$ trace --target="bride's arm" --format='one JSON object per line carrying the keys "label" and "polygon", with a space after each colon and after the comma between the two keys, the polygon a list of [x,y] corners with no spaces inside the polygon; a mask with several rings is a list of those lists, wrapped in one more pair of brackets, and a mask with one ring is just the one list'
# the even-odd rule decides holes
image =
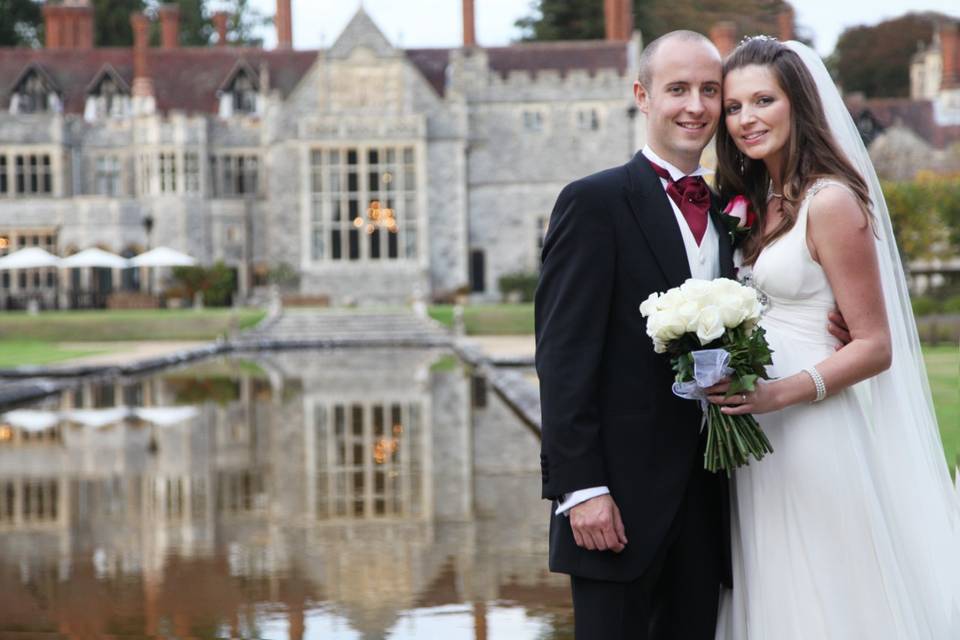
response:
{"label": "bride's arm", "polygon": [[[823,189],[813,197],[808,210],[807,244],[812,256],[823,268],[836,298],[839,309],[846,320],[852,339],[850,343],[816,365],[829,395],[882,372],[891,365],[891,345],[872,226],[853,194],[843,187],[831,186]],[[803,371],[794,375],[761,385],[756,392],[747,394],[747,403],[723,408],[724,414],[763,413],[814,400],[816,396],[816,388],[810,375]],[[739,395],[719,402],[723,404],[737,403]],[[718,400],[723,396],[712,396]]]}

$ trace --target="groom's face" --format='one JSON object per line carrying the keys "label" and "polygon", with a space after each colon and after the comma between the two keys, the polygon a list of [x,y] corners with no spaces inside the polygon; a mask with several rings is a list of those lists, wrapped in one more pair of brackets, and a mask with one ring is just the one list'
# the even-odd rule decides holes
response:
{"label": "groom's face", "polygon": [[697,166],[701,153],[716,131],[721,111],[721,88],[722,70],[720,56],[716,48],[706,42],[676,38],[663,42],[655,52],[650,64],[648,87],[636,82],[634,88],[638,106],[647,117],[647,141],[656,153],[682,170],[691,170]]}

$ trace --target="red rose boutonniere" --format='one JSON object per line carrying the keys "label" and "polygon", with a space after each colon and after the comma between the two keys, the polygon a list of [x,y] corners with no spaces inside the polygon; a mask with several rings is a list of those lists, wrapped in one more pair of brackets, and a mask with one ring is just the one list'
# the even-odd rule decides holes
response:
{"label": "red rose boutonniere", "polygon": [[757,219],[757,215],[746,197],[742,195],[737,195],[730,200],[721,215],[729,233],[733,246],[737,247],[749,234]]}

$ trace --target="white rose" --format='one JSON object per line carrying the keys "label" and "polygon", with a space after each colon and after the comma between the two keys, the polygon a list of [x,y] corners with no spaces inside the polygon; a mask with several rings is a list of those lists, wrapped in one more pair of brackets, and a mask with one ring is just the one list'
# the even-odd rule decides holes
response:
{"label": "white rose", "polygon": [[657,310],[664,310],[674,308],[683,302],[683,298],[677,288],[674,288],[669,290],[658,298],[656,305]]}
{"label": "white rose", "polygon": [[750,319],[755,320],[759,319],[762,313],[762,306],[759,300],[755,289],[748,287],[744,287],[740,297],[740,303],[744,310],[744,319]]}
{"label": "white rose", "polygon": [[687,332],[696,332],[697,323],[701,310],[701,305],[694,301],[688,301],[683,303],[676,309],[676,313],[680,316]]}
{"label": "white rose", "polygon": [[659,340],[654,339],[654,351],[659,354],[666,353],[666,344]]}
{"label": "white rose", "polygon": [[[666,309],[657,313],[652,319],[656,319],[654,332],[650,336],[665,343],[676,339],[686,332],[686,324],[682,317],[675,311],[670,309]],[[648,335],[650,332],[650,327],[648,323]]]}
{"label": "white rose", "polygon": [[710,281],[691,278],[685,281],[680,288],[680,292],[685,300],[698,302],[710,296],[713,290],[713,283]]}
{"label": "white rose", "polygon": [[703,309],[700,314],[697,323],[696,333],[701,345],[706,345],[721,337],[725,333],[725,328],[717,308],[712,306]]}
{"label": "white rose", "polygon": [[657,308],[657,303],[660,295],[656,292],[650,294],[646,300],[640,304],[639,309],[642,316],[647,317],[651,315]]}
{"label": "white rose", "polygon": [[737,298],[728,298],[721,304],[717,306],[721,321],[726,328],[734,328],[740,325],[747,317],[748,311],[743,301]]}

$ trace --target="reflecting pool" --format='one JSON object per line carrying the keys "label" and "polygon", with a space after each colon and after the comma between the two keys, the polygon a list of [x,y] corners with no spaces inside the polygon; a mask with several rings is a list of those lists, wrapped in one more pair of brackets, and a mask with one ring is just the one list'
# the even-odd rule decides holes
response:
{"label": "reflecting pool", "polygon": [[369,350],[290,351],[211,360],[141,378],[89,384],[0,416],[0,637],[142,637],[544,639],[573,637],[568,582],[546,571],[548,504],[539,499],[539,440],[484,382],[443,350]]}

